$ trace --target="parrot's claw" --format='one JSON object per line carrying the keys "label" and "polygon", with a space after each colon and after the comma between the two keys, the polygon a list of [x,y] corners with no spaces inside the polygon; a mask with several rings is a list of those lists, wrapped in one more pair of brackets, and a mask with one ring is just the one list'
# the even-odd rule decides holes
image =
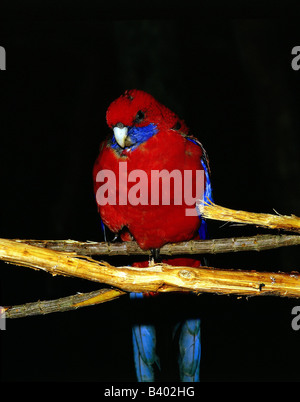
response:
{"label": "parrot's claw", "polygon": [[155,263],[160,263],[162,259],[161,260],[160,249],[158,248],[154,248],[152,249],[151,250],[151,257]]}

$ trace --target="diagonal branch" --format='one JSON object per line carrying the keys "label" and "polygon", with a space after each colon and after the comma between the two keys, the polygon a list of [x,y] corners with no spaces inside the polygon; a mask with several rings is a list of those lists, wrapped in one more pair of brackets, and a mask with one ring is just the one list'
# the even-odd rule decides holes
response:
{"label": "diagonal branch", "polygon": [[67,311],[98,304],[115,299],[126,293],[118,289],[102,289],[86,293],[81,293],[53,300],[41,301],[14,306],[4,307],[5,318],[18,318],[37,315],[43,315],[55,312],[60,312]]}

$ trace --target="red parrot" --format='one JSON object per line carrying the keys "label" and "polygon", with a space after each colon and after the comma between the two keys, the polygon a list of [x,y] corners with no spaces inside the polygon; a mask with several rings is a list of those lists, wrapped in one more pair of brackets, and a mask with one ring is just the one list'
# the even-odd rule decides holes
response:
{"label": "red parrot", "polygon": [[[202,198],[205,183],[205,179],[200,182],[196,183],[196,172],[204,172],[203,159],[207,165],[207,158],[202,146],[195,138],[188,136],[188,129],[183,121],[167,108],[158,102],[150,95],[142,91],[132,90],[126,92],[109,106],[106,115],[108,126],[114,130],[114,136],[105,140],[101,146],[100,153],[94,167],[94,175],[95,193],[102,195],[101,189],[103,182],[97,182],[97,174],[102,171],[109,170],[113,172],[116,178],[116,204],[99,205],[99,211],[103,222],[112,232],[120,234],[122,240],[135,239],[142,249],[148,249],[159,248],[166,243],[184,241],[194,238],[201,224],[198,214],[187,216],[187,210],[192,208],[184,200],[198,189]],[[120,179],[120,162],[126,162],[127,176],[141,170],[147,175],[148,182],[140,184],[141,190],[145,195],[142,200],[144,204],[132,205],[128,202],[124,205],[120,205],[118,199],[120,195],[130,191],[137,184],[133,182],[125,183],[126,177]],[[168,172],[165,176],[165,182],[170,184],[169,199],[166,200],[169,205],[163,205],[163,194],[164,188],[160,187],[161,191],[157,196],[156,205],[152,202],[151,183],[154,183],[153,174],[151,180],[151,172],[163,172]],[[175,189],[175,178],[173,186],[169,176],[173,171],[176,178],[176,184],[181,182],[181,203],[177,206],[174,199],[178,194],[179,183]],[[187,177],[188,171],[195,177]]]}
{"label": "red parrot", "polygon": [[[169,109],[160,103],[152,96],[144,91],[133,89],[126,92],[110,104],[106,114],[107,124],[113,131],[101,145],[99,155],[95,163],[93,172],[94,186],[98,207],[102,222],[113,232],[119,235],[123,241],[135,240],[142,249],[157,250],[165,244],[189,240],[195,238],[205,238],[206,230],[205,221],[197,214],[197,202],[211,199],[210,174],[207,155],[200,142],[194,137],[190,136],[185,122]],[[180,376],[183,381],[199,381],[200,349],[200,319],[190,319],[183,323],[180,338]],[[150,325],[140,325],[133,328],[133,338],[137,376],[140,381],[153,381],[154,377],[153,365],[158,362],[155,350],[155,329]],[[168,264],[176,265],[201,266],[200,261],[192,259],[167,259]],[[148,262],[134,264],[138,266],[145,266]],[[158,254],[154,252],[156,259]]]}

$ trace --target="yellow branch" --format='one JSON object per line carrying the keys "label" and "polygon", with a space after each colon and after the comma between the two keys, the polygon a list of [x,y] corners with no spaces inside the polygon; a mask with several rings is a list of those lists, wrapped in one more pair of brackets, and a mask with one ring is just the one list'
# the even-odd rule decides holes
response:
{"label": "yellow branch", "polygon": [[260,213],[256,213],[237,210],[234,210],[217,205],[211,202],[209,203],[199,204],[199,208],[201,215],[205,218],[222,221],[248,224],[252,224],[273,229],[281,229],[296,232],[300,232],[300,218],[294,215],[289,216],[283,215],[279,215]]}

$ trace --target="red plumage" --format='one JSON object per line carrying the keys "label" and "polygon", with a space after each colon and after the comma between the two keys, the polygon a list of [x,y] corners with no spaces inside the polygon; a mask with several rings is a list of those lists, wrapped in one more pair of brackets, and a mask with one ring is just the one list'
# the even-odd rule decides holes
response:
{"label": "red plumage", "polygon": [[[128,90],[109,105],[106,115],[107,125],[111,128],[121,121],[126,126],[136,125],[138,127],[142,127],[152,123],[158,124],[158,129],[172,129],[178,121],[181,125],[180,132],[187,134],[188,129],[183,120],[179,119],[178,116],[169,109],[160,103],[151,95],[141,90]],[[145,113],[145,117],[143,121],[139,123],[134,122],[136,115],[139,110],[141,110]]]}
{"label": "red plumage", "polygon": [[[106,116],[108,125],[112,128],[120,123],[128,127],[144,127],[153,123],[158,129],[157,133],[134,149],[126,148],[120,152],[113,148],[109,137],[101,145],[99,155],[95,163],[93,173],[95,194],[103,183],[95,181],[98,172],[106,169],[114,172],[116,179],[116,193],[117,205],[97,205],[103,222],[112,231],[116,233],[120,232],[122,240],[129,240],[132,236],[143,249],[158,248],[167,243],[189,240],[196,236],[201,221],[198,216],[186,216],[186,209],[192,207],[184,202],[184,185],[182,185],[182,205],[174,205],[175,194],[171,179],[170,194],[170,205],[162,205],[162,193],[159,200],[159,205],[151,205],[151,171],[156,170],[161,171],[165,169],[169,172],[176,170],[180,171],[183,179],[186,170],[192,171],[192,185],[194,195],[196,184],[196,171],[203,171],[201,160],[203,153],[202,147],[187,138],[188,130],[183,120],[179,119],[173,112],[158,102],[150,95],[142,91],[132,90],[126,92],[109,106]],[[120,162],[127,162],[127,171],[128,175],[138,169],[146,172],[148,179],[145,191],[148,205],[129,205],[118,205],[118,197],[125,183],[119,183],[119,172]],[[134,121],[139,110],[144,112],[144,119],[138,123]],[[137,184],[133,182],[127,184],[127,194]]]}

